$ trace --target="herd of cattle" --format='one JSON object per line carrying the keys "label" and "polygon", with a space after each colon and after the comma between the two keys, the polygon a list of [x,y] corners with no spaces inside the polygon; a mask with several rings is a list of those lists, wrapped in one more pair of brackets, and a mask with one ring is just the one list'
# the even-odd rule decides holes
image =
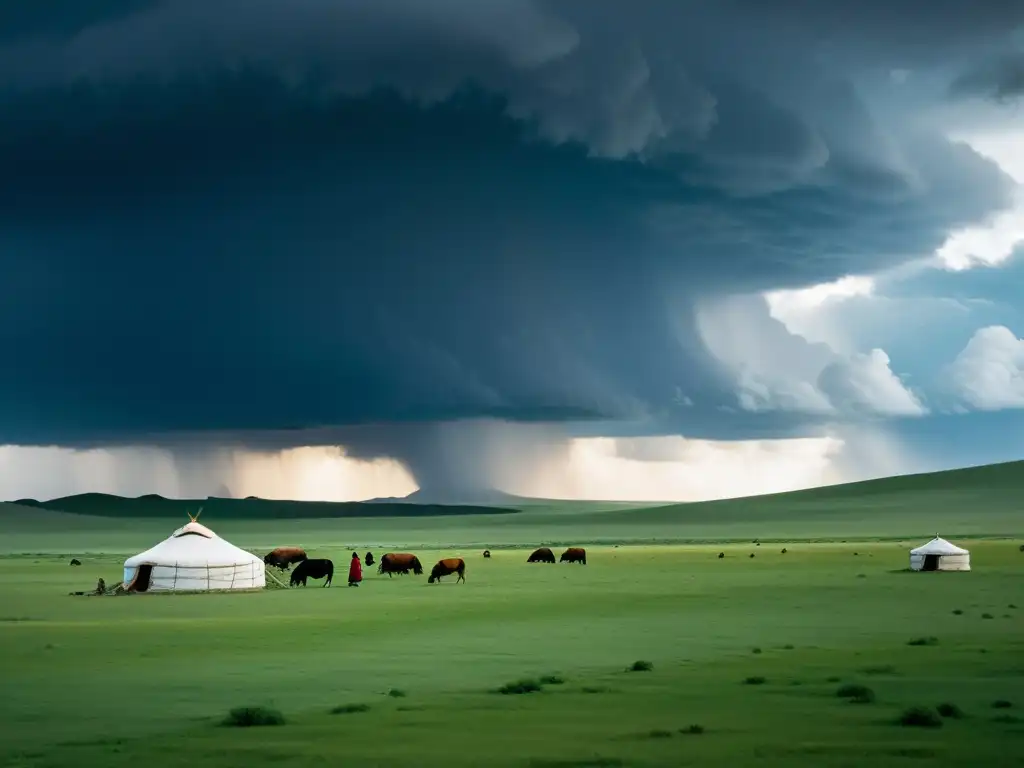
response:
{"label": "herd of cattle", "polygon": [[[298,547],[278,547],[263,557],[265,565],[287,571],[295,565],[290,577],[290,586],[306,586],[308,579],[325,579],[324,587],[330,586],[333,578],[334,565],[331,559],[311,559],[303,549]],[[378,573],[391,576],[413,574],[418,576],[423,574],[422,564],[416,555],[409,553],[398,553],[388,552],[380,558]],[[457,574],[456,583],[465,581],[466,564],[463,558],[443,558],[434,565],[428,578],[428,583],[437,583],[445,576]],[[570,547],[563,552],[558,562],[586,564],[586,550],[578,547]],[[556,563],[555,556],[550,548],[542,547],[535,550],[527,559],[527,563]],[[375,560],[372,552],[366,552],[364,563],[371,567]],[[486,549],[483,554],[484,559],[490,558],[490,551]]]}

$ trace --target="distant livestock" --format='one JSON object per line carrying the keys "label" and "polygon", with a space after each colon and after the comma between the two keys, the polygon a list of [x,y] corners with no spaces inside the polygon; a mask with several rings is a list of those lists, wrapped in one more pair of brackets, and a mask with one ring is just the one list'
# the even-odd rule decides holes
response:
{"label": "distant livestock", "polygon": [[291,565],[304,561],[308,559],[306,552],[301,548],[297,547],[278,547],[269,553],[263,558],[265,565],[278,568],[283,571],[287,571]]}
{"label": "distant livestock", "polygon": [[787,548],[783,548],[781,551],[782,554],[786,554],[788,551],[788,549]]}
{"label": "distant livestock", "polygon": [[718,559],[724,559],[725,555],[724,552],[720,552],[718,556]]}
{"label": "distant livestock", "polygon": [[434,566],[428,579],[428,583],[432,583],[439,582],[442,577],[456,573],[458,576],[456,583],[460,581],[465,582],[465,561],[461,558],[449,558],[438,561]]}
{"label": "distant livestock", "polygon": [[378,569],[379,574],[388,574],[389,577],[396,573],[402,575],[406,575],[411,571],[416,575],[422,575],[423,571],[422,566],[419,560],[414,554],[408,553],[386,553],[381,558]]}
{"label": "distant livestock", "polygon": [[307,578],[317,579],[326,578],[323,587],[331,586],[334,570],[333,562],[329,559],[305,559],[299,563],[291,574],[290,581],[291,586],[306,586]]}
{"label": "distant livestock", "polygon": [[569,547],[561,556],[559,562],[579,563],[585,565],[586,565],[586,553],[583,548],[573,547]]}
{"label": "distant livestock", "polygon": [[364,562],[367,567],[372,566],[375,562],[374,556],[371,551],[367,551]]}
{"label": "distant livestock", "polygon": [[554,564],[556,561],[555,557],[551,549],[546,547],[542,547],[535,550],[528,558],[527,563],[533,563],[537,562],[544,563],[549,563]]}
{"label": "distant livestock", "polygon": [[71,566],[81,566],[81,561],[75,558],[72,558],[69,564]]}
{"label": "distant livestock", "polygon": [[490,550],[484,550],[483,555],[484,559],[488,559],[492,556]]}

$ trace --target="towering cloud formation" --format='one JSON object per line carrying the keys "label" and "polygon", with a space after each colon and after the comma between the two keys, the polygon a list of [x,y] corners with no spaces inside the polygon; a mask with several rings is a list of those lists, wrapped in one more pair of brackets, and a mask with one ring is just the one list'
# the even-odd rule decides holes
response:
{"label": "towering cloud formation", "polygon": [[[599,433],[663,432],[715,437],[791,434],[813,421],[836,418],[835,409],[737,410],[736,372],[708,351],[693,322],[698,299],[816,283],[901,262],[934,251],[946,235],[1010,204],[1011,183],[994,165],[899,111],[884,94],[891,68],[911,69],[923,83],[949,82],[1008,46],[1021,9],[1000,4],[861,3],[847,19],[814,3],[735,0],[625,4],[608,0],[518,1],[137,0],[20,7],[0,23],[0,162],[13,183],[0,186],[0,360],[0,440],[25,444],[166,443],[176,431],[273,431],[276,444],[345,439],[355,455],[397,455],[422,477],[444,477],[433,426],[373,429],[363,425],[491,417],[523,422],[602,422]],[[838,366],[820,383],[840,401],[860,401],[871,376],[889,371],[884,353],[858,362],[860,374]],[[922,86],[916,99],[945,98],[946,89]],[[910,415],[919,403],[911,398],[888,413]]]}

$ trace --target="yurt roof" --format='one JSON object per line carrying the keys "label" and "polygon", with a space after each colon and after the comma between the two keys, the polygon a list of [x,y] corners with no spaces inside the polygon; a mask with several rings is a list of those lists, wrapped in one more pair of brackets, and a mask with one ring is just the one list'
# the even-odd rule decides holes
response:
{"label": "yurt roof", "polygon": [[189,523],[174,531],[168,538],[151,548],[128,559],[124,563],[125,567],[133,567],[145,564],[164,565],[186,567],[227,566],[247,563],[255,561],[262,564],[262,560],[224,540],[207,527],[192,519]]}
{"label": "yurt roof", "polygon": [[969,554],[968,550],[961,548],[938,536],[929,541],[929,542],[915,549],[911,550],[911,554],[916,555],[964,555]]}

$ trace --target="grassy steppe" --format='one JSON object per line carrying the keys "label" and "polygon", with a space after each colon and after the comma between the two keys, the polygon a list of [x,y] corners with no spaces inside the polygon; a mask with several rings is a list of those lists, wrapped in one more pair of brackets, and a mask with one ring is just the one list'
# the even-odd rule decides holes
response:
{"label": "grassy steppe", "polygon": [[[233,595],[70,597],[68,591],[119,581],[123,556],[148,548],[185,519],[89,516],[36,507],[0,505],[0,765],[21,768],[263,765],[630,766],[731,765],[839,767],[1024,765],[1024,567],[1021,464],[750,499],[623,511],[621,506],[532,502],[516,514],[252,520],[230,515],[202,519],[234,543],[257,551],[292,542],[344,564],[349,549],[412,549],[426,565],[444,554],[467,557],[467,584],[426,585],[424,577],[380,577],[370,568],[361,588],[275,590]],[[971,547],[971,573],[907,574],[907,549],[938,532]],[[530,547],[549,542],[590,543],[588,566],[525,564]],[[233,707],[259,707],[283,713],[284,725],[240,729],[219,724]],[[894,724],[907,707],[953,705],[937,727],[917,728]],[[539,681],[552,679],[532,693],[494,693],[503,684]],[[836,695],[847,683],[869,688],[861,704]],[[626,671],[636,660],[652,663],[647,671]],[[83,560],[82,568],[67,567],[72,554]]]}
{"label": "grassy steppe", "polygon": [[[369,576],[360,589],[313,587],[243,595],[67,597],[66,592],[100,573],[116,580],[120,558],[90,558],[82,568],[69,568],[63,559],[29,556],[0,558],[0,671],[8,694],[0,698],[1,739],[11,766],[156,766],[429,764],[443,758],[446,765],[865,765],[1012,765],[1024,751],[1024,626],[1023,554],[1010,542],[975,542],[971,574],[907,574],[905,548],[892,544],[771,546],[623,547],[591,550],[589,566],[525,565],[526,551],[498,551],[490,561],[468,551],[467,584],[427,586],[424,579]],[[934,729],[904,728],[892,723],[906,707],[952,702],[969,715]],[[229,728],[217,725],[230,707],[260,706],[281,710],[288,722],[279,727]],[[492,693],[503,683],[555,674],[566,681],[526,695]],[[866,684],[877,694],[875,703],[852,704],[834,695],[844,681]],[[337,705],[368,705],[368,711],[329,714]],[[653,662],[652,671],[625,672],[636,659]],[[937,645],[908,646],[917,637],[936,637]],[[1008,700],[1016,707],[994,710],[995,700]],[[425,563],[443,553],[420,551]],[[695,723],[704,734],[679,733]]]}

